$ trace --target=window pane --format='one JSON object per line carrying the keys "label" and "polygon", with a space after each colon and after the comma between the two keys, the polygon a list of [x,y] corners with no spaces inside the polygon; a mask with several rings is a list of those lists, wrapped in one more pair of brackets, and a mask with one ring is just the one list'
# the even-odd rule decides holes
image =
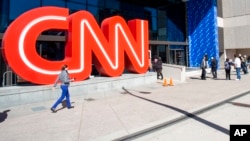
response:
{"label": "window pane", "polygon": [[65,7],[65,0],[42,0],[42,6],[54,6]]}
{"label": "window pane", "polygon": [[9,8],[8,4],[8,0],[3,0],[1,1],[0,2],[0,32],[4,32],[6,29],[8,25],[8,20],[9,22],[8,17],[8,10],[9,12],[8,8]]}
{"label": "window pane", "polygon": [[36,7],[39,7],[40,5],[40,1],[34,0],[30,1],[24,0],[10,0],[10,8],[9,15],[10,13],[9,18],[9,20],[12,21],[16,18],[21,14],[27,11]]}
{"label": "window pane", "polygon": [[86,4],[80,4],[69,2],[67,2],[67,6],[70,10],[70,14],[76,12],[80,10],[86,10]]}
{"label": "window pane", "polygon": [[109,0],[109,1],[105,3],[105,7],[107,8],[114,9],[118,9],[116,10],[120,9],[120,4],[118,0]]}
{"label": "window pane", "polygon": [[68,2],[83,3],[84,3],[85,5],[87,0],[68,0]]}
{"label": "window pane", "polygon": [[94,16],[97,21],[98,22],[102,22],[99,20],[103,20],[99,18],[102,17],[102,13],[104,12],[99,12],[100,9],[98,7],[94,6],[88,6],[88,9],[87,10]]}
{"label": "window pane", "polygon": [[[104,6],[104,1],[106,0],[88,0],[88,4],[91,5],[102,7]],[[110,3],[110,0],[109,1],[106,3]]]}

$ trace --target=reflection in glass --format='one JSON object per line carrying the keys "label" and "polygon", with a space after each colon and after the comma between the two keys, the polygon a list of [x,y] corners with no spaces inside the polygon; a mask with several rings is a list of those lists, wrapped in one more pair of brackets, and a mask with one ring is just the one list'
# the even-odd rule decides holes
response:
{"label": "reflection in glass", "polygon": [[67,8],[69,8],[70,12],[70,14],[74,13],[80,10],[86,10],[86,5],[85,4],[81,4],[77,3],[67,2]]}
{"label": "reflection in glass", "polygon": [[25,0],[10,0],[9,15],[9,20],[12,21],[16,18],[21,14],[29,10],[40,6],[40,1],[34,0],[29,1]]}

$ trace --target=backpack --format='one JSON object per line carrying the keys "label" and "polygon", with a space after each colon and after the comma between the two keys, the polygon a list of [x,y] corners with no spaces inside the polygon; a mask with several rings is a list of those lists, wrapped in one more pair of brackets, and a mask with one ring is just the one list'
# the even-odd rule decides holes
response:
{"label": "backpack", "polygon": [[230,69],[230,65],[229,62],[225,62],[225,69],[228,70]]}

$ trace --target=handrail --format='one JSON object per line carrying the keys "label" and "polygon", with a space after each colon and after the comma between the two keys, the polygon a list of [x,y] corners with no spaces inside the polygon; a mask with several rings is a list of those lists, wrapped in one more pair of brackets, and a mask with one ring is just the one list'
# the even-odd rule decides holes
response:
{"label": "handrail", "polygon": [[[3,88],[5,85],[5,79],[7,74],[10,73],[11,77],[11,86],[12,84],[12,78],[13,72],[11,71],[7,71],[3,73],[3,77],[2,84]],[[15,83],[16,85],[16,82]]]}

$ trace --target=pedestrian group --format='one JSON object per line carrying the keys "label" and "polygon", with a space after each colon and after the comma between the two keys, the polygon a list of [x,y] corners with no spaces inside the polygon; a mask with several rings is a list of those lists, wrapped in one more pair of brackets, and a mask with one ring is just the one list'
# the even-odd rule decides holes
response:
{"label": "pedestrian group", "polygon": [[[240,53],[238,56],[235,54],[234,55],[234,60],[231,60],[228,58],[227,57],[224,63],[224,67],[226,76],[226,80],[231,80],[231,71],[233,67],[236,71],[236,81],[241,80],[241,69],[244,74],[248,74],[248,67],[247,63],[248,59],[246,55],[242,56]],[[206,80],[206,70],[209,66],[208,62],[208,58],[207,54],[205,54],[202,59],[200,66],[201,70],[201,78],[202,80]],[[216,57],[211,57],[210,65],[211,69],[211,74],[212,72],[213,79],[217,79],[217,78],[218,60],[217,62]]]}

